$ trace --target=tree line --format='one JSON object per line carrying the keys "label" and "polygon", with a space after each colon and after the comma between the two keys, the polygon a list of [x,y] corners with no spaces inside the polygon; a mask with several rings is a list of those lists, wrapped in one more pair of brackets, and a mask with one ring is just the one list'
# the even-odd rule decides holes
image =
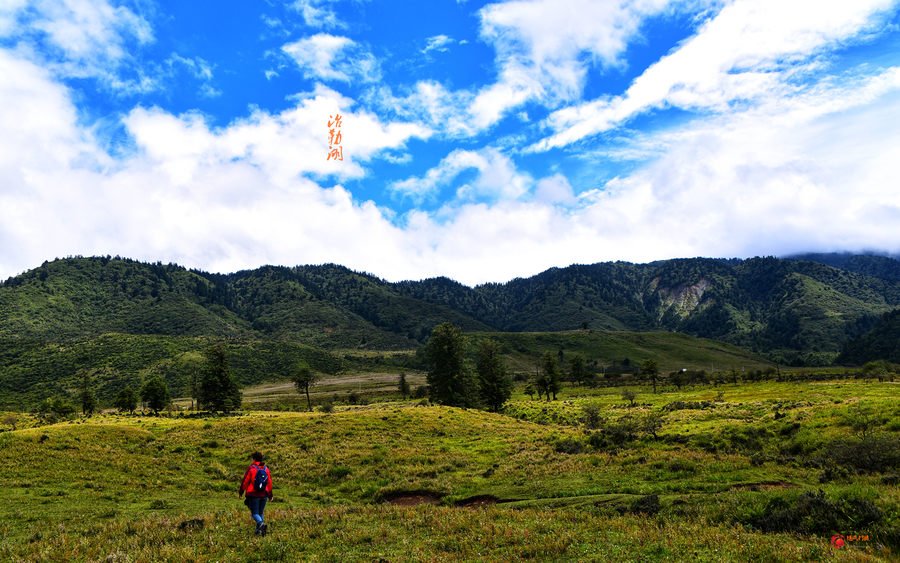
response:
{"label": "tree line", "polygon": [[[199,370],[195,370],[191,376],[189,389],[193,407],[196,400],[196,409],[227,413],[240,408],[242,401],[241,391],[229,365],[227,350],[220,344],[206,348],[202,353],[206,361]],[[139,390],[134,390],[130,385],[120,390],[113,402],[113,406],[121,412],[133,413],[141,401],[148,409],[156,413],[169,407],[172,402],[170,391],[164,379],[158,373],[153,373],[143,383]],[[75,398],[83,413],[87,415],[97,411],[98,401],[94,392],[95,382],[88,369],[82,369],[77,380],[77,391]],[[74,414],[77,410],[77,406],[62,398],[48,398],[38,406],[38,412],[49,413],[64,417]]]}

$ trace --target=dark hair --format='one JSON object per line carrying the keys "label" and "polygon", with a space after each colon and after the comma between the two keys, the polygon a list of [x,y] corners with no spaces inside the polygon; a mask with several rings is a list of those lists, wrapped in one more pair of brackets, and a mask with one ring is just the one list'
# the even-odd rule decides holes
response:
{"label": "dark hair", "polygon": [[262,462],[263,460],[263,455],[259,452],[257,451],[252,453],[250,457],[255,461],[258,462]]}

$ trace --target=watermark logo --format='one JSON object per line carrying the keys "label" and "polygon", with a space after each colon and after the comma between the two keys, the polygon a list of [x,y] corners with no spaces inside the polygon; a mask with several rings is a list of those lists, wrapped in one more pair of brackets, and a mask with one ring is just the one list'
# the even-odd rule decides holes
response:
{"label": "watermark logo", "polygon": [[831,544],[834,549],[855,549],[867,547],[869,540],[869,535],[849,534],[847,535],[838,533],[833,535],[831,539]]}
{"label": "watermark logo", "polygon": [[341,147],[342,137],[341,131],[342,117],[337,113],[333,116],[330,115],[327,125],[329,129],[329,152],[326,160],[331,160],[331,159],[343,161],[342,146]]}

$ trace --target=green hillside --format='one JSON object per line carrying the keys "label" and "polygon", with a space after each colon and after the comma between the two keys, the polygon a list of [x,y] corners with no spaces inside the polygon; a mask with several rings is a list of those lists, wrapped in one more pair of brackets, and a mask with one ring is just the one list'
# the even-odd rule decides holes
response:
{"label": "green hillside", "polygon": [[[641,387],[639,405],[627,407],[618,389],[564,388],[558,401],[534,401],[517,391],[505,414],[400,401],[364,406],[343,404],[330,413],[255,413],[226,417],[96,415],[48,425],[34,415],[1,413],[0,449],[16,464],[8,485],[0,489],[0,554],[4,561],[167,562],[379,562],[534,561],[639,563],[677,561],[767,563],[828,561],[870,563],[897,560],[900,547],[900,500],[896,473],[900,465],[900,417],[892,384],[836,381],[826,385],[771,381],[659,390]],[[274,500],[266,506],[267,536],[254,537],[247,510],[235,494],[252,451],[262,451],[272,476]],[[833,549],[829,539],[838,532],[854,543],[842,550]]]}
{"label": "green hillside", "polygon": [[[739,347],[718,341],[697,338],[681,333],[659,332],[638,333],[619,331],[571,331],[544,333],[476,333],[467,335],[475,342],[482,338],[491,338],[501,343],[501,352],[512,370],[527,373],[533,372],[541,357],[548,351],[557,356],[561,351],[565,363],[574,356],[584,357],[588,369],[598,373],[622,371],[630,365],[635,370],[643,360],[654,359],[663,373],[684,369],[713,371],[746,370],[763,370],[772,366],[771,362]],[[564,364],[563,369],[568,371],[568,366]]]}
{"label": "green hillside", "polygon": [[[157,373],[163,377],[173,396],[189,396],[189,379],[205,361],[200,352],[215,341],[205,337],[174,337],[170,336],[109,334],[87,340],[74,342],[53,342],[30,340],[0,340],[0,409],[20,410],[24,407],[30,408],[48,397],[73,397],[77,377],[86,371],[93,379],[97,396],[102,406],[109,406],[118,392],[127,386],[138,391],[147,376]],[[242,386],[273,380],[286,380],[299,361],[321,373],[338,373],[347,365],[345,361],[322,350],[294,343],[271,341],[225,341],[233,374]]]}
{"label": "green hillside", "polygon": [[6,281],[0,288],[0,337],[62,340],[88,337],[111,332],[135,334],[161,334],[191,336],[205,335],[226,337],[246,335],[250,326],[222,304],[227,301],[228,287],[176,265],[148,264],[125,259],[93,258],[70,258],[46,263],[31,271]]}
{"label": "green hillside", "polygon": [[[109,333],[254,339],[297,343],[329,350],[413,350],[424,343],[435,325],[448,321],[468,332],[535,332],[570,331],[585,327],[596,330],[641,332],[674,331],[738,345],[780,363],[795,365],[828,365],[846,342],[871,330],[882,314],[900,306],[900,285],[891,275],[895,260],[875,257],[843,257],[838,268],[812,261],[754,258],[750,260],[693,258],[638,264],[615,262],[554,268],[531,277],[471,288],[445,278],[393,283],[337,265],[283,267],[269,266],[228,274],[212,274],[159,263],[147,264],[125,259],[75,257],[49,262],[0,284],[0,337],[8,339],[83,340]],[[868,276],[845,268],[878,274]]]}
{"label": "green hillside", "polygon": [[900,363],[900,309],[895,310],[884,314],[876,326],[870,332],[847,343],[835,362],[846,365],[855,365],[860,366],[870,361],[885,360],[894,363]]}

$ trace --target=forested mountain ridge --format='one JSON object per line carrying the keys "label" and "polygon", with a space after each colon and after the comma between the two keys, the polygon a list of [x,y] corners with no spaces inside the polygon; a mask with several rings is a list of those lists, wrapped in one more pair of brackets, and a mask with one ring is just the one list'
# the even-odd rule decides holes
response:
{"label": "forested mountain ridge", "polygon": [[558,331],[582,328],[635,331],[667,330],[734,343],[787,363],[823,363],[833,358],[847,341],[870,330],[884,313],[900,306],[900,284],[890,277],[895,267],[900,273],[900,262],[889,258],[858,256],[840,260],[856,270],[880,273],[877,277],[809,261],[757,257],[748,260],[695,258],[636,264],[620,261],[549,269],[532,277],[468,287],[445,277],[394,283],[337,265],[283,267],[269,266],[228,274],[211,274],[174,265],[150,264],[108,257],[68,258],[49,262],[0,284],[0,338],[56,340],[87,338],[110,332],[282,340],[328,349],[413,349],[425,341],[434,325],[447,320],[467,331]]}

